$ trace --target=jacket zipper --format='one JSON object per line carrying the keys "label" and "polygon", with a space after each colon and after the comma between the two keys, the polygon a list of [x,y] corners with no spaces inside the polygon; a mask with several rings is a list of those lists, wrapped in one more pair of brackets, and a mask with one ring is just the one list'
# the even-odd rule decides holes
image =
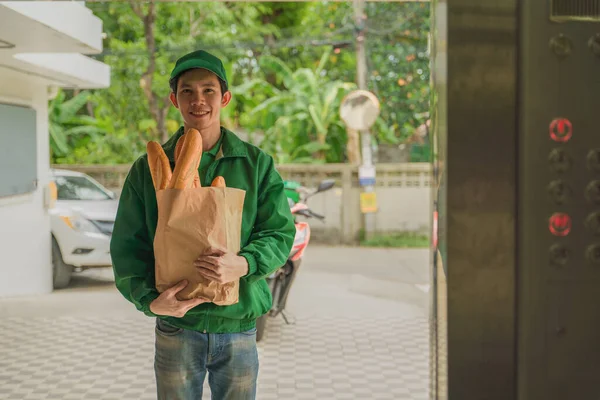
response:
{"label": "jacket zipper", "polygon": [[[214,178],[214,172],[220,159],[218,159],[213,161],[213,162],[209,167],[206,173],[205,180],[205,186],[210,186],[211,183]],[[204,334],[208,333],[209,327],[210,310],[207,310],[205,316],[204,328],[203,332]]]}
{"label": "jacket zipper", "polygon": [[207,334],[209,327],[209,310],[207,310],[206,313],[204,327],[203,333]]}
{"label": "jacket zipper", "polygon": [[214,173],[216,169],[217,165],[222,158],[220,159],[214,160],[212,164],[209,167],[206,173],[205,177],[205,181],[206,185],[204,186],[210,186],[214,178]]}

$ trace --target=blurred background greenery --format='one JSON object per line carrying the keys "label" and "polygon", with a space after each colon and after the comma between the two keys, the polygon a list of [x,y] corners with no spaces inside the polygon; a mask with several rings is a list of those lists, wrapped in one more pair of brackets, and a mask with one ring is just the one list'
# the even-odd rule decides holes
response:
{"label": "blurred background greenery", "polygon": [[367,19],[362,27],[356,26],[352,2],[252,3],[143,3],[133,2],[91,3],[86,4],[104,23],[104,52],[93,57],[110,65],[112,69],[111,88],[101,90],[60,92],[50,105],[51,162],[59,164],[113,164],[130,163],[143,153],[148,140],[165,141],[181,124],[180,116],[169,100],[168,77],[176,59],[189,51],[205,49],[222,58],[226,65],[234,100],[222,112],[223,125],[272,154],[278,163],[346,163],[346,132],[338,113],[339,104],[344,95],[356,87],[356,36],[359,29],[365,29],[368,74],[368,89],[377,95],[382,105],[381,115],[372,131],[376,149],[393,148],[408,143],[410,162],[427,162],[430,156],[428,143],[414,143],[411,139],[416,129],[428,120],[429,98],[429,64],[428,43],[430,6],[426,3],[366,3]]}

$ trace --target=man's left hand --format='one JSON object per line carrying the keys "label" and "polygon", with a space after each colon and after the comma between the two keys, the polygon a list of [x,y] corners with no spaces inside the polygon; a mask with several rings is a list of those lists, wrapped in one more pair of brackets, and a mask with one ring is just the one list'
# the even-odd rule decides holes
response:
{"label": "man's left hand", "polygon": [[248,264],[245,258],[236,254],[222,249],[210,248],[193,263],[200,274],[209,279],[222,284],[233,282],[248,274]]}

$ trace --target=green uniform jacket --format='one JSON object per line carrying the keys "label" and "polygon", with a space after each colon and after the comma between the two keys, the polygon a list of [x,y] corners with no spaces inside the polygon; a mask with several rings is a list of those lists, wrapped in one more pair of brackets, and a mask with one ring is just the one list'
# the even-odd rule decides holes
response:
{"label": "green uniform jacket", "polygon": [[[283,181],[274,166],[273,158],[258,148],[243,141],[230,131],[223,128],[221,138],[213,149],[203,154],[199,171],[202,186],[208,186],[216,176],[223,176],[228,187],[246,190],[243,213],[240,255],[247,259],[250,272],[240,280],[239,303],[229,306],[218,306],[212,303],[202,304],[188,311],[183,318],[161,317],[171,324],[182,328],[211,333],[234,333],[246,331],[255,327],[256,319],[271,309],[272,297],[265,278],[286,263],[294,241],[295,226],[284,190]],[[158,218],[156,197],[146,154],[135,161],[126,179],[122,190],[110,247],[117,290],[147,316],[156,316],[149,310],[149,305],[159,294],[155,287],[153,242]],[[183,133],[182,127],[162,146],[174,169],[174,146]]]}

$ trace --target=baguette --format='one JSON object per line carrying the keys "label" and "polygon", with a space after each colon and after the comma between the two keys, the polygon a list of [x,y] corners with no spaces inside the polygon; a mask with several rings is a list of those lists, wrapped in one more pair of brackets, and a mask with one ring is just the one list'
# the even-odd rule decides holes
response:
{"label": "baguette", "polygon": [[148,162],[154,186],[156,191],[166,189],[170,182],[172,177],[172,173],[169,161],[161,145],[155,141],[151,141],[147,143]]}
{"label": "baguette", "polygon": [[[175,161],[177,162],[181,153],[181,150],[183,146],[183,144],[185,140],[185,135],[182,135],[178,141],[176,145],[175,152],[174,157],[175,155]],[[199,175],[195,173],[194,178],[194,180],[192,184],[192,188],[196,188],[201,187]]]}
{"label": "baguette", "polygon": [[197,172],[194,176],[194,179],[192,184],[192,188],[197,188],[201,187],[200,179],[198,174]]}
{"label": "baguette", "polygon": [[175,150],[174,157],[175,161],[177,162],[181,153],[181,149],[184,141],[185,139],[185,135],[184,135],[178,139]]}
{"label": "baguette", "polygon": [[220,176],[218,176],[212,181],[211,186],[212,187],[226,187],[226,183],[224,177]]}
{"label": "baguette", "polygon": [[195,180],[195,176],[198,176],[198,169],[202,153],[202,138],[200,134],[197,130],[192,128],[184,135],[184,139],[178,159],[170,181],[169,188],[182,189],[191,188]]}
{"label": "baguette", "polygon": [[[184,134],[178,141],[176,145],[175,152],[174,157],[175,155],[175,161],[177,162],[181,153],[181,149],[182,149],[185,138]],[[199,175],[195,173],[194,178],[194,180],[192,186],[192,188],[196,188],[201,187]]]}

